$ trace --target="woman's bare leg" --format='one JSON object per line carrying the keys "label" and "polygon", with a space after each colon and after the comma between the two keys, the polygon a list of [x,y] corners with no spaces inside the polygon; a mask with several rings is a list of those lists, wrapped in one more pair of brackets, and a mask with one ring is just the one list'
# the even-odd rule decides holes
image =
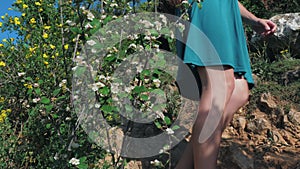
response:
{"label": "woman's bare leg", "polygon": [[[225,108],[223,120],[223,122],[221,126],[222,132],[218,135],[221,135],[223,130],[228,124],[232,119],[235,112],[241,107],[248,101],[249,91],[247,81],[244,79],[236,76],[234,81],[235,85],[234,84],[234,89],[228,103]],[[192,169],[194,165],[193,162],[193,149],[192,144],[193,143],[189,142],[185,150],[176,167],[176,169]],[[222,138],[220,138],[216,140],[220,140]]]}

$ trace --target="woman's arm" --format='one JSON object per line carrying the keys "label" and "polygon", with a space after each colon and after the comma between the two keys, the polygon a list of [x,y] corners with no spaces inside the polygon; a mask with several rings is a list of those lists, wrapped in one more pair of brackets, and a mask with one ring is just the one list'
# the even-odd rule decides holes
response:
{"label": "woman's arm", "polygon": [[256,32],[262,34],[262,35],[266,35],[273,34],[276,30],[276,24],[269,20],[263,19],[257,17],[246,9],[239,1],[238,3],[239,7],[242,18],[245,23],[250,25]]}

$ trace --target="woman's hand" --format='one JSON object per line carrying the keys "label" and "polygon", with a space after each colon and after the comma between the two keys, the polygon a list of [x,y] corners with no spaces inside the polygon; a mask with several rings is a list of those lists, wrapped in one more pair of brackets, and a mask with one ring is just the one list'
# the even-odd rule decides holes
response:
{"label": "woman's hand", "polygon": [[269,20],[258,18],[256,21],[251,23],[250,25],[254,31],[261,35],[265,36],[273,34],[276,30],[277,27],[275,23]]}

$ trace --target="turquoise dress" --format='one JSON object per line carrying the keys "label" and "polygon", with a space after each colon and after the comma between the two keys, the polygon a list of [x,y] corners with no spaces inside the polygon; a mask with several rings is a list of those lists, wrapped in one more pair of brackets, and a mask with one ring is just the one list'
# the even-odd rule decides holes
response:
{"label": "turquoise dress", "polygon": [[237,0],[205,0],[202,3],[202,8],[198,7],[195,1],[190,12],[190,21],[191,23],[184,53],[184,62],[200,66],[207,66],[226,65],[231,66],[234,70],[234,72],[244,76],[248,83],[251,89],[254,85],[247,46],[240,12]]}

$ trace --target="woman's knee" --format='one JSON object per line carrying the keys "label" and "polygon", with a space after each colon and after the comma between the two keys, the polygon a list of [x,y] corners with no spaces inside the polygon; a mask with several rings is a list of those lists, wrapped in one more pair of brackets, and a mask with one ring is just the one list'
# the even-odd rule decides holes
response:
{"label": "woman's knee", "polygon": [[235,82],[235,89],[237,93],[234,95],[237,95],[238,99],[245,104],[249,101],[249,92],[248,81],[247,83],[246,79],[242,78],[240,79],[236,79]]}

